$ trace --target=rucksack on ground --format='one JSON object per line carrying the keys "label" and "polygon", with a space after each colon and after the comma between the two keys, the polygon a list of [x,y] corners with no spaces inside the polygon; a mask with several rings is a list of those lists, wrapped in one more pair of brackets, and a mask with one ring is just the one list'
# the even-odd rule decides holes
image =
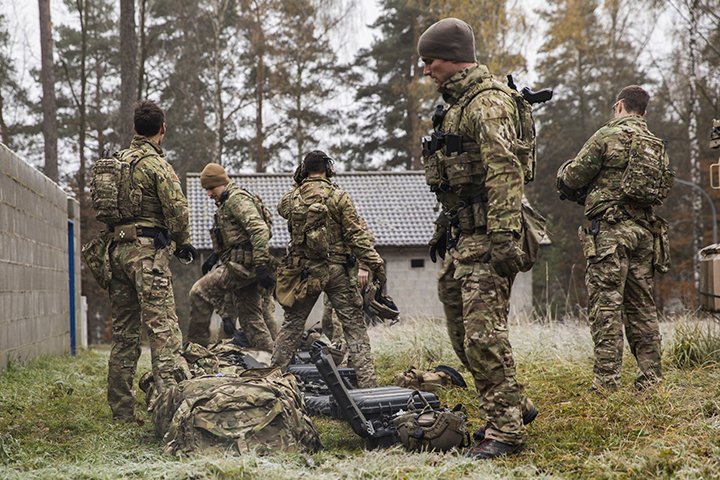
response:
{"label": "rucksack on ground", "polygon": [[164,452],[179,455],[185,455],[211,451],[243,453],[253,450],[261,454],[280,452],[314,452],[322,447],[318,433],[307,414],[294,376],[287,374],[283,375],[278,369],[251,369],[238,374],[201,376],[184,381],[162,393],[153,406],[153,416],[158,428],[158,420],[165,425],[165,418],[172,412],[172,417],[163,436]]}

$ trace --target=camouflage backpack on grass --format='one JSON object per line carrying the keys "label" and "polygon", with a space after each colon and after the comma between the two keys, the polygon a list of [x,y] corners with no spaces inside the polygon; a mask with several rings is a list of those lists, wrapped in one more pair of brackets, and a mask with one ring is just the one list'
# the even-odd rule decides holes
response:
{"label": "camouflage backpack on grass", "polygon": [[[188,454],[212,450],[242,453],[254,450],[263,455],[279,451],[290,452],[314,452],[322,447],[318,433],[305,411],[304,403],[292,375],[283,375],[278,369],[251,369],[236,375],[207,375],[187,380],[169,389],[160,396],[152,407],[157,431],[168,430],[164,435],[165,453]],[[171,421],[165,421],[171,414]]]}

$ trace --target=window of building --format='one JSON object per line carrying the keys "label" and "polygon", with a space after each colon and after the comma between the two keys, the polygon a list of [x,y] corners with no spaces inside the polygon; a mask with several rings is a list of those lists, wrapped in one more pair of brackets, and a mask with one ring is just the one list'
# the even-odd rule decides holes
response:
{"label": "window of building", "polygon": [[410,264],[411,262],[411,268],[424,268],[425,259],[411,259]]}

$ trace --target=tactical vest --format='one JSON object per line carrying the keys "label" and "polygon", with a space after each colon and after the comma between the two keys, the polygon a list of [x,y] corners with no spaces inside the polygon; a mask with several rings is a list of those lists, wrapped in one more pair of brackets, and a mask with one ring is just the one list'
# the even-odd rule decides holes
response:
{"label": "tactical vest", "polygon": [[143,196],[140,186],[136,184],[133,177],[136,166],[140,161],[148,156],[137,150],[126,150],[114,153],[113,157],[97,160],[92,168],[92,175],[90,184],[91,200],[96,213],[96,218],[107,225],[112,226],[130,221],[140,215],[143,201]]}
{"label": "tactical vest", "polygon": [[488,90],[500,90],[514,100],[517,110],[516,125],[517,137],[513,145],[513,152],[522,166],[525,184],[532,181],[535,175],[536,159],[536,137],[531,105],[518,92],[494,80],[491,76],[467,89],[458,101],[445,112],[439,129],[433,135],[433,141],[423,140],[423,153],[426,182],[436,194],[439,200],[451,215],[457,215],[461,230],[471,232],[486,225],[486,211],[487,193],[484,186],[487,173],[487,168],[482,159],[480,147],[474,139],[460,132],[460,124],[465,108],[480,94]]}
{"label": "tactical vest", "polygon": [[344,255],[347,249],[343,242],[339,223],[334,217],[330,200],[336,189],[334,185],[324,181],[311,179],[305,181],[292,192],[289,222],[290,222],[292,246],[293,252],[301,254],[305,258],[311,260],[327,260],[334,256]]}
{"label": "tactical vest", "polygon": [[271,236],[272,220],[270,212],[264,205],[260,197],[236,185],[232,185],[228,190],[228,196],[219,207],[216,211],[214,217],[214,226],[211,232],[211,236],[213,243],[213,248],[217,253],[221,253],[239,246],[249,246],[250,240],[249,235],[243,226],[237,221],[229,210],[228,205],[230,205],[232,197],[238,195],[242,195],[251,200],[268,227]]}

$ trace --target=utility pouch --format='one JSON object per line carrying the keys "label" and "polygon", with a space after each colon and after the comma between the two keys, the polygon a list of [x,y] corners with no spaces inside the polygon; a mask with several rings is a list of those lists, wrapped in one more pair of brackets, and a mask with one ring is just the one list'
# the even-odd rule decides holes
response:
{"label": "utility pouch", "polygon": [[462,187],[473,184],[482,184],[484,180],[485,172],[484,174],[483,164],[478,155],[472,155],[467,152],[456,155],[446,157],[444,161],[447,178],[449,185],[454,188]]}
{"label": "utility pouch", "polygon": [[135,241],[137,238],[137,228],[133,224],[129,225],[123,225],[115,226],[113,230],[113,240],[118,243],[127,243]]}
{"label": "utility pouch", "polygon": [[653,238],[653,266],[656,271],[663,274],[669,271],[671,262],[670,255],[670,248],[668,232],[668,222],[659,217],[656,217],[652,224]]}
{"label": "utility pouch", "polygon": [[523,201],[521,210],[523,223],[522,241],[523,261],[520,270],[524,272],[528,271],[533,267],[537,260],[542,239],[547,236],[547,222],[545,218],[527,202]]}
{"label": "utility pouch", "polygon": [[590,232],[590,229],[581,226],[578,230],[578,234],[585,258],[589,260],[597,256],[595,241],[595,235]]}
{"label": "utility pouch", "polygon": [[91,272],[101,288],[107,289],[111,280],[111,275],[109,255],[110,236],[109,232],[103,232],[89,242],[82,246],[82,256]]}

